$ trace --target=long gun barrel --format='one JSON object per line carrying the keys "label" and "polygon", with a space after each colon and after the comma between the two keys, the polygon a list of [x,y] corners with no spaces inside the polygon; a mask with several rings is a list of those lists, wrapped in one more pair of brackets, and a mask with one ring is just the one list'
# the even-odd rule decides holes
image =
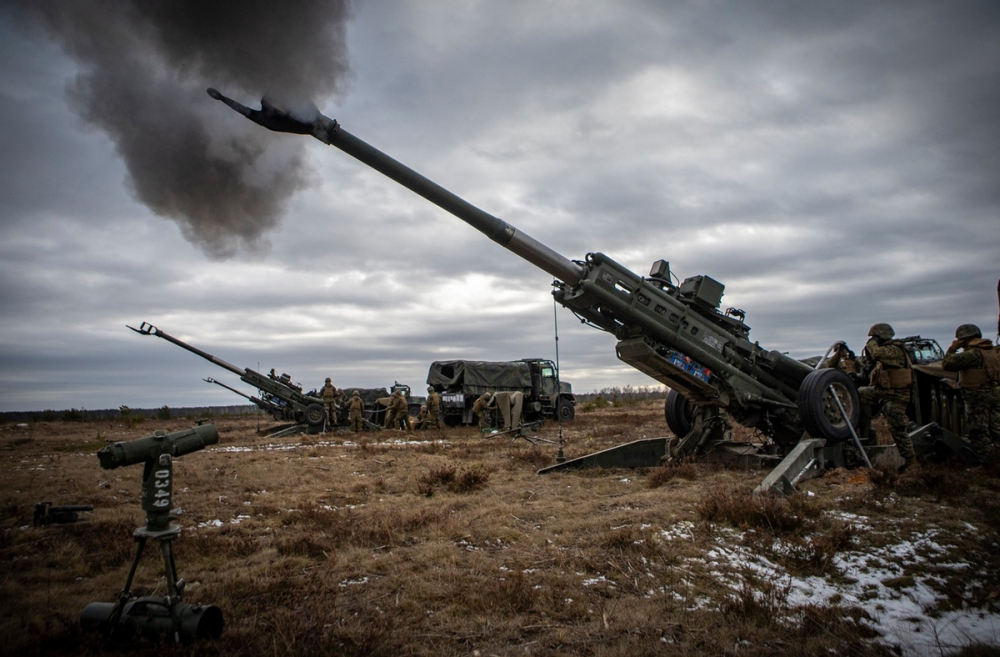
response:
{"label": "long gun barrel", "polygon": [[667,261],[656,261],[648,278],[639,276],[602,253],[588,253],[584,262],[570,260],[504,221],[481,210],[341,128],[340,123],[315,111],[306,117],[297,117],[262,98],[260,110],[253,110],[209,88],[209,95],[271,131],[310,135],[341,150],[468,223],[495,242],[555,277],[553,297],[585,322],[615,335],[619,341],[616,351],[618,358],[661,382],[698,408],[725,408],[738,422],[755,427],[784,444],[797,442],[805,428],[815,435],[844,440],[849,429],[837,414],[828,394],[831,390],[849,404],[853,422],[857,415],[856,394],[851,383],[825,371],[813,372],[810,367],[776,351],[767,351],[749,340],[749,326],[743,323],[744,312],[732,308],[724,314],[718,311],[724,286],[706,275],[687,278],[680,286],[673,284]]}
{"label": "long gun barrel", "polygon": [[269,413],[280,412],[281,408],[276,404],[264,400],[258,397],[249,395],[237,389],[215,379],[211,377],[207,377],[203,379],[206,382],[218,385],[248,400],[263,410]]}
{"label": "long gun barrel", "polygon": [[139,329],[126,325],[130,329],[142,335],[152,335],[168,341],[182,348],[198,355],[205,359],[242,377],[247,371],[212,355],[172,336],[152,325],[146,322],[141,322]]}
{"label": "long gun barrel", "polygon": [[208,89],[209,94],[260,125],[273,131],[297,134],[310,134],[324,143],[336,147],[461,219],[494,241],[559,279],[574,286],[585,274],[580,266],[502,220],[480,209],[346,131],[336,121],[317,112],[310,122],[300,120],[263,99],[261,110],[253,110],[230,99],[213,89]]}

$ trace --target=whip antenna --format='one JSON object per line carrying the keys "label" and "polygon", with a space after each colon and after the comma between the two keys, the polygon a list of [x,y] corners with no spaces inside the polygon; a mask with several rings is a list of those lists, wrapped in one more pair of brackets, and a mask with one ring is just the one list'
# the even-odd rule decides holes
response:
{"label": "whip antenna", "polygon": [[[561,370],[559,358],[558,314],[556,301],[553,297],[554,325],[555,357],[556,370],[557,400],[561,394]],[[558,400],[556,406],[557,410],[556,414],[559,428],[558,450],[556,460],[557,463],[562,463],[566,461],[563,451],[563,423],[561,413],[558,412]],[[1000,294],[1000,282],[998,282],[998,294]],[[998,325],[998,332],[1000,332],[1000,325]]]}

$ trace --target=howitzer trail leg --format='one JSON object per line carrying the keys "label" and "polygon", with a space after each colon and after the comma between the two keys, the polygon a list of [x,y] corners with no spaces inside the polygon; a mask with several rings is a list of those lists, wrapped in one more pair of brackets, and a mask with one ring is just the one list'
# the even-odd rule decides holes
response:
{"label": "howitzer trail leg", "polygon": [[871,469],[872,465],[865,450],[862,445],[848,414],[834,388],[831,385],[828,390],[831,397],[835,403],[842,417],[850,430],[851,435],[856,446],[862,456],[867,467]]}
{"label": "howitzer trail leg", "polygon": [[797,483],[804,479],[820,475],[824,471],[823,456],[823,448],[826,440],[811,438],[800,441],[766,477],[754,491],[755,495],[771,492],[784,496],[793,494]]}

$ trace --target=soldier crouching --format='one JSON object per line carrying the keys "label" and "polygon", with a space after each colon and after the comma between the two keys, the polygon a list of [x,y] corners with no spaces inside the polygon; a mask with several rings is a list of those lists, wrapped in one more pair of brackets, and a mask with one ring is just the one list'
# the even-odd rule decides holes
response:
{"label": "soldier crouching", "polygon": [[489,417],[488,413],[491,406],[492,398],[492,394],[488,391],[483,393],[480,397],[475,400],[472,409],[473,414],[477,417],[480,431],[489,428]]}

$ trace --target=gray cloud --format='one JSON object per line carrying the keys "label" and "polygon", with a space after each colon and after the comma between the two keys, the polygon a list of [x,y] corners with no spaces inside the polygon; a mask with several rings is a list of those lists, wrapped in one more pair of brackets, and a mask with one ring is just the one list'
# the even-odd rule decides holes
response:
{"label": "gray cloud", "polygon": [[86,121],[108,133],[128,169],[128,184],[134,196],[156,213],[177,221],[184,235],[214,257],[230,257],[238,250],[260,251],[262,237],[277,225],[291,195],[305,187],[309,179],[300,144],[286,143],[265,148],[266,137],[218,117],[203,91],[210,84],[226,84],[242,92],[260,95],[265,91],[287,97],[323,98],[343,88],[348,70],[343,28],[349,16],[347,2],[303,2],[285,7],[262,1],[178,2],[155,0],[147,2],[49,3],[17,2],[20,17],[40,24],[80,66],[68,93],[73,107]]}
{"label": "gray cloud", "polygon": [[[761,346],[807,357],[841,338],[858,347],[871,322],[890,321],[900,334],[920,333],[947,342],[957,324],[972,320],[990,333],[996,322],[1000,205],[997,178],[1000,23],[991,2],[704,3],[524,3],[488,5],[359,2],[339,38],[351,48],[351,86],[328,87],[324,111],[357,135],[572,259],[600,250],[643,275],[654,259],[667,258],[681,277],[707,273],[727,285],[723,305],[743,308]],[[234,253],[225,263],[209,258],[185,241],[186,223],[163,222],[131,198],[113,142],[65,108],[65,83],[89,74],[85,58],[69,59],[36,37],[0,23],[0,50],[12,64],[0,72],[0,106],[10,113],[2,140],[0,279],[5,311],[0,318],[0,397],[5,408],[226,403],[236,398],[197,379],[228,374],[173,346],[130,334],[123,325],[146,320],[240,366],[276,367],[311,387],[328,375],[343,385],[421,384],[434,359],[554,357],[550,278],[426,202],[316,140],[268,133],[205,96],[206,81],[249,104],[262,93],[224,69],[209,70],[178,41],[144,33],[160,60],[136,60],[147,85],[142,101],[191,106],[198,116],[176,116],[171,126],[178,141],[202,124],[210,153],[244,169],[249,187],[266,186],[262,172],[291,156],[302,176],[273,209],[284,221],[267,225],[235,210],[194,240],[214,240],[213,254]],[[580,390],[653,381],[614,359],[614,338],[587,328],[559,309],[560,353],[565,376]],[[194,73],[173,101],[163,86],[179,66]],[[188,193],[165,185],[166,198]]]}

